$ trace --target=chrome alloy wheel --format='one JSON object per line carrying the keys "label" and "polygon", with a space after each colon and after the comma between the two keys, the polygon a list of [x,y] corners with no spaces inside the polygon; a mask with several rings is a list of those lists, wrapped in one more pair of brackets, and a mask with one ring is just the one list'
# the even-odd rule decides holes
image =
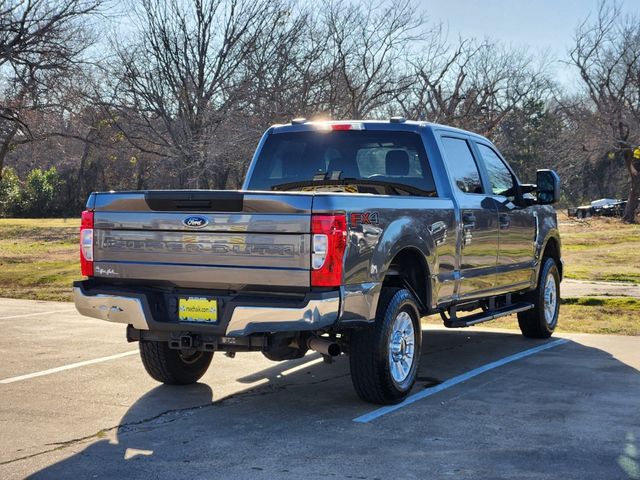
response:
{"label": "chrome alloy wheel", "polygon": [[544,314],[546,323],[552,327],[555,322],[555,320],[558,299],[557,292],[557,287],[555,278],[550,272],[545,280],[544,291]]}
{"label": "chrome alloy wheel", "polygon": [[396,383],[401,383],[406,380],[410,373],[414,362],[415,334],[412,318],[406,311],[401,311],[396,317],[392,327],[389,345],[389,363],[391,375]]}

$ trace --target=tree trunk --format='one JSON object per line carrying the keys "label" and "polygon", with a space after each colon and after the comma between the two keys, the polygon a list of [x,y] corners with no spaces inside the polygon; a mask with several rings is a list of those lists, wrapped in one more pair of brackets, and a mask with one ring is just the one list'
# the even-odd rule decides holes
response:
{"label": "tree trunk", "polygon": [[87,160],[89,153],[90,148],[90,144],[87,135],[87,139],[85,140],[79,166],[77,178],[77,186],[76,197],[82,206],[82,202],[86,199],[85,188],[85,172]]}
{"label": "tree trunk", "polygon": [[11,142],[17,133],[18,127],[17,123],[14,123],[14,125],[8,133],[2,142],[0,146],[0,181],[2,180],[2,176],[4,165],[5,160],[10,150]]}
{"label": "tree trunk", "polygon": [[632,178],[631,186],[627,203],[623,217],[623,220],[628,223],[636,223],[636,212],[638,208],[639,203],[638,199],[640,196],[640,176],[636,176],[635,178]]}
{"label": "tree trunk", "polygon": [[139,158],[137,162],[136,188],[136,190],[143,190],[145,181],[145,161],[141,158]]}
{"label": "tree trunk", "polygon": [[636,212],[639,204],[640,190],[640,160],[634,159],[633,152],[630,148],[625,154],[625,162],[630,174],[630,190],[628,199],[623,218],[624,221],[628,223],[636,223]]}

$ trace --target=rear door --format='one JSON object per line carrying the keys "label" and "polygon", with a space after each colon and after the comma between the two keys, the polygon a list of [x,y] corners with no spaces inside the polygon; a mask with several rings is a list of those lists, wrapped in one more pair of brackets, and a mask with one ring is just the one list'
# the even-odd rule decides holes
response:
{"label": "rear door", "polygon": [[498,256],[496,284],[497,288],[513,289],[519,286],[527,286],[531,283],[534,270],[534,258],[536,227],[536,218],[531,207],[518,205],[516,200],[518,179],[494,148],[488,144],[476,142],[479,154],[486,169],[492,196],[494,200],[498,214],[499,230],[499,252]]}
{"label": "rear door", "polygon": [[459,298],[471,298],[483,296],[487,292],[493,290],[495,286],[499,236],[498,227],[498,215],[493,197],[485,191],[479,168],[469,141],[465,136],[447,133],[441,135],[444,161],[461,216],[459,233],[461,237],[458,291]]}

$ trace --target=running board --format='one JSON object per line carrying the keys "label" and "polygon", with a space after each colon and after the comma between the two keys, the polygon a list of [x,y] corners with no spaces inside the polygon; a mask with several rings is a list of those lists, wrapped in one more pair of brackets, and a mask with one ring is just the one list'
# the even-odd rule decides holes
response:
{"label": "running board", "polygon": [[467,327],[495,319],[504,316],[533,309],[534,305],[531,303],[525,302],[518,302],[497,309],[484,311],[479,313],[462,318],[458,318],[454,312],[451,318],[448,318],[444,312],[441,312],[445,327],[452,328],[458,328]]}

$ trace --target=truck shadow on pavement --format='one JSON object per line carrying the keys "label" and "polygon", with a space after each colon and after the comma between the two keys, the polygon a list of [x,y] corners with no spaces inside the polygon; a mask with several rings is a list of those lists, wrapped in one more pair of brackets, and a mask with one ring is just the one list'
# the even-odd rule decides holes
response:
{"label": "truck shadow on pavement", "polygon": [[[347,359],[342,357],[330,365],[314,362],[317,356],[279,364],[237,380],[249,384],[263,379],[264,384],[215,401],[215,388],[202,383],[187,387],[158,386],[138,399],[107,438],[96,437],[67,446],[74,454],[33,474],[30,478],[386,478],[438,477],[456,474],[456,478],[540,478],[546,475],[556,478],[639,478],[640,417],[637,400],[640,396],[640,372],[601,350],[571,342],[487,373],[367,424],[354,423],[352,419],[377,407],[358,401],[350,382]],[[423,354],[419,381],[414,392],[469,370],[540,344],[517,334],[467,330],[448,331],[424,329]],[[398,475],[397,465],[403,465],[406,475]],[[283,376],[282,371],[299,366],[294,372]]]}

